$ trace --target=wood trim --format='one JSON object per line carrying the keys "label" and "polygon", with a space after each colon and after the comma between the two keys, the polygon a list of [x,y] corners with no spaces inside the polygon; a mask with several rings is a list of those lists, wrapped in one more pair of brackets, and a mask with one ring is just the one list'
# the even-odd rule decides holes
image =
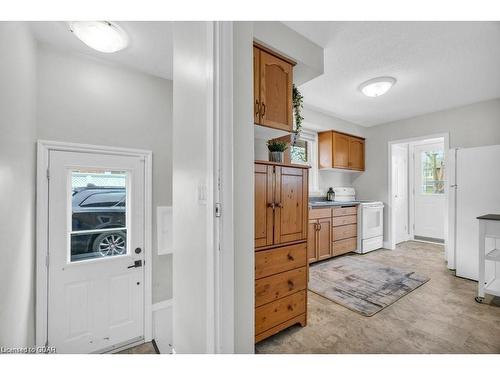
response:
{"label": "wood trim", "polygon": [[254,46],[253,51],[253,65],[254,73],[253,71],[254,87],[254,123],[261,123],[260,106],[260,50]]}
{"label": "wood trim", "polygon": [[299,168],[308,169],[312,167],[308,165],[298,164],[291,164],[272,162],[270,161],[258,160],[253,161],[257,164],[263,164],[277,166],[288,167]]}
{"label": "wood trim", "polygon": [[253,47],[260,50],[264,51],[274,56],[275,57],[280,59],[292,65],[293,66],[294,66],[298,63],[296,61],[281,54],[275,51],[270,48],[263,45],[259,43],[254,41],[253,43]]}
{"label": "wood trim", "polygon": [[330,133],[331,132],[340,134],[354,138],[356,138],[362,140],[366,140],[365,138],[361,136],[355,135],[348,133],[335,130],[331,129],[333,130],[324,131],[322,132],[318,132],[318,136],[320,134],[326,133]]}
{"label": "wood trim", "polygon": [[267,246],[256,247],[255,250],[255,252],[259,252],[261,251],[273,249],[278,248],[285,246],[288,246],[300,244],[306,242],[306,240],[299,240],[295,241],[291,241],[284,244],[282,243],[274,244]]}

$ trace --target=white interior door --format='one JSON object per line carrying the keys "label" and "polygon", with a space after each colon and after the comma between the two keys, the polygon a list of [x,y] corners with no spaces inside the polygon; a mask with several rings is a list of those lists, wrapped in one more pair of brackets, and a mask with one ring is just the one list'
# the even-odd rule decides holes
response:
{"label": "white interior door", "polygon": [[396,244],[402,242],[407,241],[409,237],[408,224],[408,159],[408,145],[394,145],[392,151],[392,186],[394,210],[394,224]]}
{"label": "white interior door", "polygon": [[446,207],[445,208],[444,163],[444,146],[442,142],[435,143],[423,144],[414,146],[414,229],[414,236],[436,239],[444,239],[444,231]]}
{"label": "white interior door", "polygon": [[144,163],[141,157],[123,156],[78,152],[49,151],[49,238],[48,251],[49,257],[48,280],[48,346],[55,346],[58,353],[83,353],[104,352],[129,343],[142,340],[144,335],[144,248]]}

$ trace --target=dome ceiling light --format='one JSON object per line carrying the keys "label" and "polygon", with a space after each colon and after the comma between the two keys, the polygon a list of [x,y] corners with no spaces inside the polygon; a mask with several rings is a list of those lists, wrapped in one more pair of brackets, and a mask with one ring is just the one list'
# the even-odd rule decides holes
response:
{"label": "dome ceiling light", "polygon": [[379,77],[366,81],[359,86],[359,90],[366,96],[371,97],[377,97],[383,95],[389,91],[396,82],[396,79],[392,77]]}
{"label": "dome ceiling light", "polygon": [[98,51],[105,53],[111,53],[119,51],[127,47],[129,39],[125,31],[116,24],[108,21],[73,21],[68,23],[71,32],[79,39],[88,46]]}

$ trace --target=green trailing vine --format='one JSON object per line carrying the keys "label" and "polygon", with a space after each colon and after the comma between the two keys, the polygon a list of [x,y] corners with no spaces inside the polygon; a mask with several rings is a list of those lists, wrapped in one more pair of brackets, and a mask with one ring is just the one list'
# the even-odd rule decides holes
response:
{"label": "green trailing vine", "polygon": [[292,99],[293,103],[293,109],[295,120],[295,128],[293,132],[298,136],[299,136],[302,129],[302,122],[304,118],[303,118],[301,114],[301,110],[303,109],[303,97],[299,90],[298,89],[294,83],[293,85]]}

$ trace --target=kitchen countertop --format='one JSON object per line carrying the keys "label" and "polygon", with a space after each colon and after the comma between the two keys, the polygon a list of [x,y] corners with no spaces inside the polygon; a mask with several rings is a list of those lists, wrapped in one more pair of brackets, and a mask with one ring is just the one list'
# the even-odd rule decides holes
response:
{"label": "kitchen countertop", "polygon": [[358,205],[364,201],[350,201],[346,202],[334,201],[329,201],[323,200],[321,201],[309,201],[309,207],[314,208],[330,207],[335,206],[354,206]]}

